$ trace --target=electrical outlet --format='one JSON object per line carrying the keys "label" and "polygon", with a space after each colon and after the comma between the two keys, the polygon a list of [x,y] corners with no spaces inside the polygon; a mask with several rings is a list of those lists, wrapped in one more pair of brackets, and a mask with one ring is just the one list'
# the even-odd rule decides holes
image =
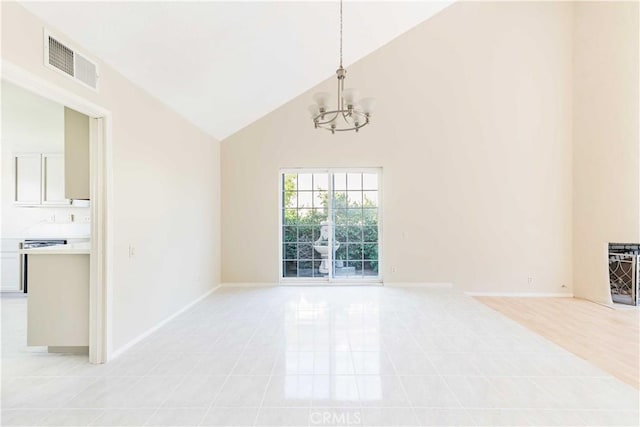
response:
{"label": "electrical outlet", "polygon": [[392,273],[396,273],[397,272],[397,268],[394,266],[395,267],[391,267],[391,271]]}
{"label": "electrical outlet", "polygon": [[533,283],[533,277],[529,276],[531,277],[528,277],[528,285],[532,285]]}
{"label": "electrical outlet", "polygon": [[59,213],[61,214],[56,214],[52,216],[53,220],[54,223],[58,224],[62,224],[69,223],[73,222],[73,215],[71,214],[63,214]]}
{"label": "electrical outlet", "polygon": [[135,256],[135,246],[134,246],[130,244],[129,247],[128,252],[129,258],[131,258]]}

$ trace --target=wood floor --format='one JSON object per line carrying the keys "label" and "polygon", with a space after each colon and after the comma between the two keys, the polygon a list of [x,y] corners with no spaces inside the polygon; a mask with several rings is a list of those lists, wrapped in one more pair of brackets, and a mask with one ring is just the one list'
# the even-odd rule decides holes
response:
{"label": "wood floor", "polygon": [[639,362],[640,358],[640,311],[633,309],[614,309],[584,300],[573,298],[527,298],[505,297],[476,297],[480,301],[580,357],[588,361],[621,380],[635,387],[640,388]]}

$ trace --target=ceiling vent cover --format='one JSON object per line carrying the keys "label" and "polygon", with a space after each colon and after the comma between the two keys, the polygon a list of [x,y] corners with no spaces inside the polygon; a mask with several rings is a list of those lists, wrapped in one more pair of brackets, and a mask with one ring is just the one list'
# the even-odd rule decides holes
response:
{"label": "ceiling vent cover", "polygon": [[46,30],[44,31],[45,38],[44,42],[45,52],[45,66],[60,72],[80,83],[94,90],[98,91],[98,69],[97,65],[86,57],[70,47],[62,43],[58,40]]}

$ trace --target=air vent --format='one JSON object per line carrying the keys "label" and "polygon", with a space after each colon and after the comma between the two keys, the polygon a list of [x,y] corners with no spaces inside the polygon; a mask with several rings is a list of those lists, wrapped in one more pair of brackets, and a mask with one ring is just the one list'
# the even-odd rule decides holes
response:
{"label": "air vent", "polygon": [[93,88],[97,88],[97,69],[96,65],[81,55],[76,53],[75,56],[75,77],[87,85]]}
{"label": "air vent", "polygon": [[49,52],[48,58],[49,64],[71,76],[74,76],[74,52],[53,38],[49,36],[48,38]]}
{"label": "air vent", "polygon": [[84,85],[97,91],[98,87],[98,70],[97,65],[86,57],[70,47],[62,43],[53,36],[46,30],[44,31],[45,38],[44,42],[45,48],[45,66],[63,73]]}

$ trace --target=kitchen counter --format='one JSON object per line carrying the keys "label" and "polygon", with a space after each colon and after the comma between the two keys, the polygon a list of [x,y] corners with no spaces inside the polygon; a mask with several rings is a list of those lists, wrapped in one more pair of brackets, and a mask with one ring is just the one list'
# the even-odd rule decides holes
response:
{"label": "kitchen counter", "polygon": [[63,255],[89,255],[91,248],[91,242],[79,242],[77,243],[72,243],[64,245],[59,245],[37,248],[28,249],[24,249],[20,250],[20,254],[31,255],[54,255],[58,254]]}
{"label": "kitchen counter", "polygon": [[27,228],[23,230],[10,233],[3,233],[2,238],[27,239],[89,239],[91,236],[90,223],[66,223],[62,224],[52,223],[42,223]]}
{"label": "kitchen counter", "polygon": [[70,244],[22,250],[27,259],[27,346],[48,346],[50,351],[62,352],[75,351],[80,347],[89,347],[89,299],[90,277],[90,242]]}

